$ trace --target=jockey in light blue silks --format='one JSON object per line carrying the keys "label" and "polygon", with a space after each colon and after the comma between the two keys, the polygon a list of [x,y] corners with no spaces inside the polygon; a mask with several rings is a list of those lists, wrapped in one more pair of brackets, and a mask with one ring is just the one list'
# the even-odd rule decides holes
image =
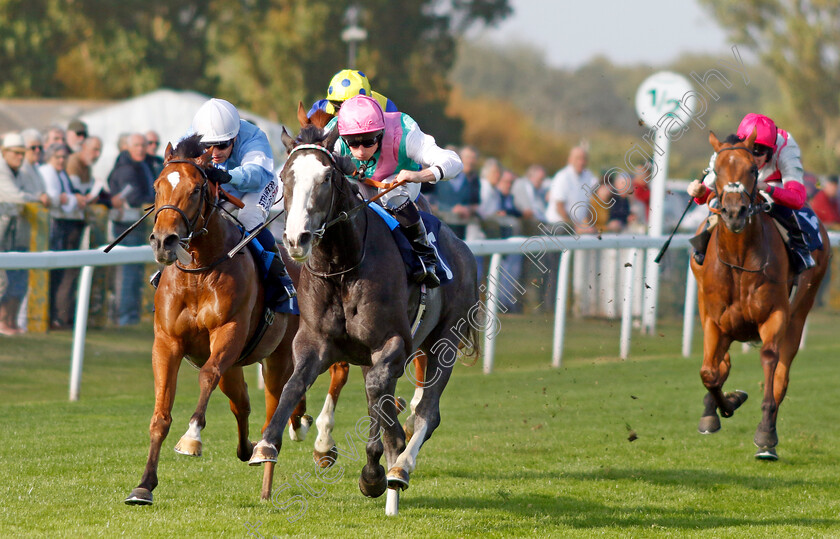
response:
{"label": "jockey in light blue silks", "polygon": [[[241,119],[236,108],[226,100],[213,98],[203,104],[193,118],[191,132],[202,136],[201,140],[212,152],[212,165],[224,173],[216,175],[225,186],[225,190],[242,201],[244,205],[238,212],[236,217],[246,232],[250,233],[265,222],[278,192],[278,182],[274,175],[272,151],[266,134],[257,126]],[[255,239],[264,250],[274,254],[268,270],[268,279],[277,282],[286,293],[277,299],[278,305],[295,294],[278,249],[275,239],[268,228],[264,228]],[[231,204],[229,210],[235,210]]]}
{"label": "jockey in light blue silks", "polygon": [[[433,288],[441,283],[435,273],[437,261],[435,251],[429,243],[424,225],[414,201],[420,193],[420,183],[449,179],[461,172],[463,166],[457,153],[437,147],[433,137],[424,134],[414,120],[406,114],[398,112],[384,113],[376,99],[362,95],[345,100],[336,116],[325,129],[330,130],[337,124],[340,136],[336,143],[335,149],[340,155],[349,156],[364,178],[388,184],[406,179],[405,184],[385,194],[379,201],[394,214],[403,231],[422,263],[423,268],[412,276],[415,280]],[[376,192],[362,183],[361,188],[367,198]]]}

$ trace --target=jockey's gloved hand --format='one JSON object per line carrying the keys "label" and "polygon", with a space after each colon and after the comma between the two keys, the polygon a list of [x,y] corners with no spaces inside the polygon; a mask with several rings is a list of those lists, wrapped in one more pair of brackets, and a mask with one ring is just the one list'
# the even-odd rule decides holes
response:
{"label": "jockey's gloved hand", "polygon": [[230,182],[232,178],[230,174],[227,171],[213,167],[206,170],[208,180],[213,182],[217,184],[225,184]]}

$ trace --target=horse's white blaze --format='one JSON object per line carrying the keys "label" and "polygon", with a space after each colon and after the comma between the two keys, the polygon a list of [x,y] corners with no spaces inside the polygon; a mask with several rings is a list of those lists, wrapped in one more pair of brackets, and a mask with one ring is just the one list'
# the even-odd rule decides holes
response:
{"label": "horse's white blaze", "polygon": [[305,154],[296,158],[290,167],[295,179],[295,183],[291,206],[286,218],[286,237],[292,240],[299,238],[301,234],[307,231],[312,196],[316,183],[327,175],[329,168],[318,160],[317,156]]}
{"label": "horse's white blaze", "polygon": [[175,189],[179,183],[181,178],[180,177],[180,173],[177,171],[173,171],[167,175],[167,179],[171,185],[173,189]]}
{"label": "horse's white blaze", "polygon": [[328,452],[331,448],[335,446],[335,442],[331,434],[334,427],[334,421],[335,403],[331,395],[327,394],[323,408],[320,414],[316,420],[316,425],[318,429],[318,436],[315,442],[314,446],[316,450],[322,453]]}
{"label": "horse's white blaze", "polygon": [[416,468],[416,457],[424,440],[427,429],[427,423],[423,421],[420,429],[415,431],[404,451],[400,455],[392,466],[401,468],[410,474]]}
{"label": "horse's white blaze", "polygon": [[201,428],[196,421],[191,421],[188,429],[184,436],[195,440],[201,442],[201,435],[200,437]]}

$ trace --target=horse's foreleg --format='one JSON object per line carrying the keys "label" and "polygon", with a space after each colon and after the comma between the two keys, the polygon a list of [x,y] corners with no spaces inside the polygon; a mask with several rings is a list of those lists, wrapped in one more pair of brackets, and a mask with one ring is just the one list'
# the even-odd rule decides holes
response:
{"label": "horse's foreleg", "polygon": [[[759,448],[759,452],[756,456],[760,458],[776,458],[773,449],[777,444],[776,422],[777,402],[774,388],[779,360],[780,343],[788,325],[789,318],[786,312],[779,310],[773,312],[759,328],[759,333],[763,343],[760,355],[764,376],[764,393],[762,403],[762,419],[757,428],[754,439],[755,445]],[[782,368],[785,372],[782,376],[786,377],[787,366]]]}
{"label": "horse's foreleg", "polygon": [[324,343],[305,343],[301,342],[301,353],[296,353],[296,358],[294,371],[283,388],[275,411],[264,431],[262,440],[255,446],[249,464],[254,466],[267,462],[275,462],[282,442],[282,433],[293,411],[298,405],[306,390],[314,382],[321,370]]}
{"label": "horse's foreleg", "polygon": [[[190,419],[188,430],[180,439],[175,447],[175,451],[181,454],[191,456],[201,456],[202,451],[201,430],[206,426],[206,412],[210,397],[213,391],[219,383],[222,376],[234,363],[238,358],[238,350],[241,350],[241,344],[237,345],[234,335],[229,334],[223,335],[211,334],[211,351],[210,356],[199,372],[199,397],[195,411]],[[213,342],[227,342],[223,353],[215,352]]]}
{"label": "horse's foreleg", "polygon": [[244,377],[242,367],[233,366],[220,378],[219,389],[229,398],[231,411],[236,418],[238,431],[237,457],[242,461],[248,461],[253,448],[249,436],[249,426],[248,421],[251,410],[247,386]]}
{"label": "horse's foreleg", "polygon": [[704,412],[697,429],[702,433],[714,432],[720,428],[719,418],[715,409],[719,409],[724,417],[730,417],[737,407],[722,391],[722,387],[729,375],[730,365],[728,349],[732,341],[730,337],[722,333],[718,327],[709,317],[704,322],[704,359],[700,371],[701,379],[709,394],[704,400]]}
{"label": "horse's foreleg", "polygon": [[335,422],[334,417],[336,405],[341,391],[346,384],[349,374],[349,364],[345,362],[339,362],[330,366],[330,385],[324,405],[316,421],[318,436],[315,441],[313,453],[314,460],[323,468],[332,467],[337,457],[337,452],[332,434]]}
{"label": "horse's foreleg", "polygon": [[152,363],[155,389],[155,407],[150,423],[150,448],[144,472],[139,484],[125,500],[125,504],[136,505],[152,505],[152,492],[158,483],[157,472],[161,446],[169,431],[172,422],[171,411],[173,406],[178,372],[183,352],[176,342],[156,337],[153,347],[153,359]]}

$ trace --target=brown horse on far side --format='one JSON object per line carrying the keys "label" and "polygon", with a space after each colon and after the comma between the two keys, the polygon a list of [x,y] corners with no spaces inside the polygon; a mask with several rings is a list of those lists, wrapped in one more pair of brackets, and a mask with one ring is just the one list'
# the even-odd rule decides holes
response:
{"label": "brown horse on far side", "polygon": [[764,373],[764,391],[762,403],[762,417],[755,434],[756,458],[774,460],[778,459],[775,448],[778,442],[776,427],[778,410],[788,387],[790,368],[799,346],[804,325],[830,260],[829,241],[824,226],[819,225],[824,248],[812,253],[817,265],[797,276],[791,271],[786,246],[773,220],[764,210],[765,202],[758,192],[756,166],[752,153],[755,131],[745,142],[721,141],[711,132],[709,140],[717,155],[715,163],[716,182],[714,189],[720,203],[718,224],[713,229],[704,264],[700,266],[692,259],[691,267],[698,283],[699,312],[704,334],[704,358],[700,373],[708,393],[704,399],[705,409],[698,428],[701,433],[708,434],[721,429],[717,411],[729,418],[746,399],[746,392],[723,393],[722,388],[730,372],[729,347],[733,341],[761,341],[760,357]]}

